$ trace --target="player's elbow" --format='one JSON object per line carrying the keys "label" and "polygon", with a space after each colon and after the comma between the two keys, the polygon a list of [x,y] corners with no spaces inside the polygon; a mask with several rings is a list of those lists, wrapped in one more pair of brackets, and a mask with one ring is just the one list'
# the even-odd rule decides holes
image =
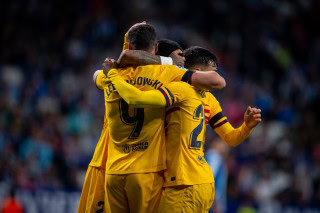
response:
{"label": "player's elbow", "polygon": [[133,106],[141,104],[140,103],[140,102],[137,98],[136,96],[129,96],[125,98],[125,102],[126,101],[128,105],[132,105]]}
{"label": "player's elbow", "polygon": [[220,76],[218,78],[214,78],[210,79],[209,85],[210,89],[211,90],[215,91],[216,90],[220,90],[226,87],[226,83],[225,79]]}
{"label": "player's elbow", "polygon": [[93,75],[93,82],[96,83],[96,80],[98,75],[101,70],[96,70],[94,74]]}
{"label": "player's elbow", "polygon": [[221,77],[219,80],[218,85],[218,89],[220,90],[226,87],[226,83],[225,79]]}
{"label": "player's elbow", "polygon": [[137,104],[135,100],[129,98],[124,100],[126,101],[128,105],[136,105]]}

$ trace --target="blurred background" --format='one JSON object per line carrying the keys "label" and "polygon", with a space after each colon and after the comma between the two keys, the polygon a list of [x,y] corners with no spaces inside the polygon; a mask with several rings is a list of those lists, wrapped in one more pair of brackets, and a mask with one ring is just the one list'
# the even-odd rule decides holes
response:
{"label": "blurred background", "polygon": [[17,199],[26,213],[49,212],[76,212],[85,173],[102,129],[104,110],[103,92],[99,91],[92,82],[92,73],[100,68],[105,56],[117,58],[121,51],[124,33],[135,23],[145,20],[156,27],[159,38],[167,38],[178,41],[185,48],[195,44],[213,50],[220,59],[218,71],[227,80],[227,87],[222,91],[214,93],[221,104],[225,115],[234,126],[240,125],[243,120],[243,113],[248,105],[262,108],[263,122],[241,146],[228,149],[212,130],[207,131],[206,144],[207,156],[217,160],[210,163],[216,176],[217,184],[216,212],[230,212],[249,213],[260,212],[311,213],[320,212],[320,102],[319,96],[320,88],[320,0],[199,0],[195,1],[177,0],[119,0],[115,1],[105,0],[69,1],[12,0],[0,2],[0,208],[13,187]]}

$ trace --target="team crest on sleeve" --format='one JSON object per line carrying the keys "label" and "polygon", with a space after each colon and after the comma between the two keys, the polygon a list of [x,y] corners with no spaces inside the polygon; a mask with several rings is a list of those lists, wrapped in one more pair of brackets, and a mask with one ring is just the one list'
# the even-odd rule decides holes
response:
{"label": "team crest on sleeve", "polygon": [[188,70],[186,68],[179,66],[176,65],[176,67],[184,70]]}

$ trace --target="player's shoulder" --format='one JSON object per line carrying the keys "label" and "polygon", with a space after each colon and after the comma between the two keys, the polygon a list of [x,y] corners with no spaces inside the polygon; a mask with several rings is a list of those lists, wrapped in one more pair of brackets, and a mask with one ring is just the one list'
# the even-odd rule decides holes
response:
{"label": "player's shoulder", "polygon": [[208,91],[205,92],[207,98],[216,100],[215,96],[210,92]]}
{"label": "player's shoulder", "polygon": [[118,68],[117,69],[117,70],[119,74],[124,73],[126,73],[131,72],[135,70],[135,67],[131,66],[126,66],[128,67]]}
{"label": "player's shoulder", "polygon": [[161,71],[162,68],[160,67],[163,65],[145,65],[143,66],[139,66],[133,67],[133,72],[139,73],[140,72],[156,73]]}
{"label": "player's shoulder", "polygon": [[174,65],[158,65],[162,67],[160,68],[167,69],[175,69],[187,71],[188,69],[185,68],[180,66]]}
{"label": "player's shoulder", "polygon": [[128,67],[118,68],[117,67],[118,75],[125,79],[129,79],[133,77],[136,73],[135,72],[136,68],[132,66],[126,66]]}
{"label": "player's shoulder", "polygon": [[168,87],[181,90],[193,90],[193,86],[192,86],[189,84],[183,81],[178,81],[174,82],[171,82],[165,86]]}
{"label": "player's shoulder", "polygon": [[152,64],[148,65],[136,66],[136,69],[149,69],[160,68],[164,66],[164,65],[155,64]]}
{"label": "player's shoulder", "polygon": [[207,102],[212,103],[218,103],[219,105],[219,102],[216,98],[213,93],[209,92],[205,92]]}

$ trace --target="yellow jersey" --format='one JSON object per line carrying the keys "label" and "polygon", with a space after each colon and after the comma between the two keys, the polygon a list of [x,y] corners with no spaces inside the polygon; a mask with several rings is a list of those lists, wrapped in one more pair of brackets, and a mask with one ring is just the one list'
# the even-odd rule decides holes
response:
{"label": "yellow jersey", "polygon": [[[122,174],[137,173],[156,172],[166,169],[165,134],[164,128],[165,108],[135,108],[127,104],[119,95],[115,89],[102,72],[97,75],[97,81],[102,81],[105,92],[106,118],[108,122],[109,130],[108,157],[106,165],[106,174]],[[119,74],[130,84],[144,91],[148,90],[157,89],[173,81],[179,81],[188,74],[187,70],[173,65],[149,65],[147,66],[129,67],[118,70]]]}
{"label": "yellow jersey", "polygon": [[173,104],[172,106],[167,109],[166,116],[167,127],[166,125],[167,169],[164,174],[165,178],[164,186],[190,185],[214,182],[214,178],[211,170],[204,157],[203,147],[205,139],[205,129],[206,131],[204,106],[206,103],[206,93],[184,82],[173,82],[159,89],[166,98],[168,105]]}
{"label": "yellow jersey", "polygon": [[210,124],[213,129],[217,128],[228,122],[227,118],[222,114],[222,109],[219,102],[217,100],[212,93],[208,92],[206,92],[205,95],[206,96],[205,99],[204,109],[205,115],[205,123],[206,125]]}
{"label": "yellow jersey", "polygon": [[[107,159],[107,155],[109,136],[109,131],[106,113],[105,112],[104,118],[104,122],[101,134],[98,142],[95,149],[94,154],[90,163],[89,166],[99,167],[100,168],[105,169]],[[104,75],[100,75],[100,77],[96,76],[95,83],[98,89],[103,90],[104,90],[104,97],[106,100],[107,93],[106,89],[105,91],[104,88],[105,83],[106,85],[107,79]],[[100,73],[103,73],[102,69],[101,71],[100,69]]]}

